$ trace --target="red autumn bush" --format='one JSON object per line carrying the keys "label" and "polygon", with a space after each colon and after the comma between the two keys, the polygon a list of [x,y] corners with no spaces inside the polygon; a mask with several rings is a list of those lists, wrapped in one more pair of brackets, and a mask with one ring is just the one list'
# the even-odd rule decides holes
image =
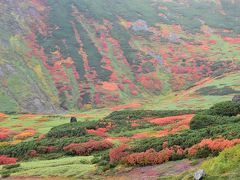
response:
{"label": "red autumn bush", "polygon": [[145,152],[138,153],[134,153],[127,156],[122,159],[123,161],[124,162],[129,165],[146,165],[161,164],[165,162],[169,161],[169,160],[174,153],[174,150],[166,148],[166,149],[163,150],[159,152],[157,152],[153,149],[150,149]]}
{"label": "red autumn bush", "polygon": [[87,155],[94,151],[96,151],[108,149],[112,147],[113,145],[112,143],[106,140],[101,141],[97,141],[91,140],[89,141],[84,143],[76,144],[78,143],[73,143],[66,146],[63,149],[71,154],[83,155]]}
{"label": "red autumn bush", "polygon": [[161,125],[165,125],[170,124],[179,120],[185,120],[183,119],[188,120],[190,119],[191,120],[193,116],[193,114],[185,114],[187,115],[172,116],[162,118],[158,118],[150,120],[150,122],[156,124]]}
{"label": "red autumn bush", "polygon": [[15,139],[22,140],[26,139],[35,135],[36,131],[34,128],[26,128],[24,131],[18,134],[14,137]]}
{"label": "red autumn bush", "polygon": [[16,158],[12,158],[4,155],[0,155],[0,165],[12,164],[16,164],[17,160]]}
{"label": "red autumn bush", "polygon": [[3,119],[7,118],[8,116],[6,114],[2,113],[0,113],[0,120]]}
{"label": "red autumn bush", "polygon": [[38,156],[38,154],[36,150],[32,150],[28,153],[30,157],[34,157]]}
{"label": "red autumn bush", "polygon": [[188,155],[192,156],[196,154],[200,148],[207,147],[212,151],[221,151],[225,149],[226,148],[232,147],[233,146],[239,143],[240,143],[240,139],[228,140],[221,138],[213,140],[211,139],[205,139],[203,140],[199,143],[193,146],[192,147],[187,149]]}
{"label": "red autumn bush", "polygon": [[41,153],[45,153],[44,154],[56,152],[58,149],[57,147],[53,146],[44,146],[40,147],[38,151]]}
{"label": "red autumn bush", "polygon": [[123,144],[118,147],[110,150],[109,155],[110,159],[110,163],[112,163],[116,161],[119,161],[124,157],[128,155],[128,152],[124,151],[128,148],[128,145],[124,144]]}
{"label": "red autumn bush", "polygon": [[93,134],[101,137],[105,137],[108,135],[104,134],[108,131],[107,130],[106,128],[97,128],[99,129],[94,130],[96,129],[92,129],[86,130],[88,134]]}
{"label": "red autumn bush", "polygon": [[4,133],[0,133],[0,142],[2,140],[6,140],[9,136],[8,135]]}

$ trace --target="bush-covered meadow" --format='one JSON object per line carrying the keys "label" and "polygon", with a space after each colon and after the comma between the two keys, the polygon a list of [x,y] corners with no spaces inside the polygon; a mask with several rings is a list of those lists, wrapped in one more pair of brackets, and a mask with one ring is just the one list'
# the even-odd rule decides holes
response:
{"label": "bush-covered meadow", "polygon": [[[171,161],[175,161],[183,159],[194,159],[211,157],[216,156],[223,150],[234,146],[240,143],[240,118],[236,115],[240,114],[240,104],[228,101],[213,105],[211,108],[204,110],[182,110],[166,111],[128,110],[116,111],[98,120],[93,118],[83,121],[81,119],[77,122],[61,124],[50,129],[45,133],[40,133],[33,128],[23,128],[23,132],[17,132],[5,127],[1,127],[0,160],[0,165],[13,164],[22,164],[33,161],[44,161],[57,160],[63,158],[84,157],[82,156],[91,157],[87,164],[91,166],[95,165],[97,174],[109,172],[117,166],[131,167],[162,164]],[[33,115],[22,115],[17,118],[24,121],[29,118],[34,118],[39,123],[46,122],[55,117],[37,117]],[[13,167],[14,171],[9,171],[10,175],[17,175],[23,173],[21,168]],[[1,171],[3,177],[8,175],[6,169]],[[69,120],[69,116],[65,116],[64,121]],[[31,172],[37,172],[28,170]]]}

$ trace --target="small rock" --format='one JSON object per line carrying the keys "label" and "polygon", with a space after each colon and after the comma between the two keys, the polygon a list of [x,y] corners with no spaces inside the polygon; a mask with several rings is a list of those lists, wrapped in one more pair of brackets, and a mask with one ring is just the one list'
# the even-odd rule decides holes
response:
{"label": "small rock", "polygon": [[240,95],[235,95],[232,100],[234,102],[240,103]]}
{"label": "small rock", "polygon": [[204,170],[202,169],[198,170],[198,171],[194,173],[194,179],[197,180],[201,180],[206,174]]}
{"label": "small rock", "polygon": [[77,122],[77,118],[75,117],[71,117],[70,122],[71,123],[76,123]]}

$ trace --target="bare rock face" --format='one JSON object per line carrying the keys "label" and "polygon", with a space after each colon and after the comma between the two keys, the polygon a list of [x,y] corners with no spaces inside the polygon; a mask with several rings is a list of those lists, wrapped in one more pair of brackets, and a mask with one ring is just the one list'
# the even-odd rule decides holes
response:
{"label": "bare rock face", "polygon": [[232,100],[234,102],[240,103],[240,95],[235,95]]}

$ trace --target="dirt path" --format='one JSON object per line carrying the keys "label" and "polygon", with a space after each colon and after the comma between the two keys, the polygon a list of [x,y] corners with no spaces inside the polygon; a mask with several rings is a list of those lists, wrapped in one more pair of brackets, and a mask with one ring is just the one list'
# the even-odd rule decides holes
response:
{"label": "dirt path", "polygon": [[191,165],[191,161],[186,159],[187,160],[183,160],[174,162],[170,162],[160,165],[149,166],[133,168],[133,169],[127,172],[123,172],[118,174],[111,177],[106,178],[106,180],[155,180],[162,176],[164,176],[177,175],[189,170],[196,168],[202,163],[200,162],[195,165]]}

